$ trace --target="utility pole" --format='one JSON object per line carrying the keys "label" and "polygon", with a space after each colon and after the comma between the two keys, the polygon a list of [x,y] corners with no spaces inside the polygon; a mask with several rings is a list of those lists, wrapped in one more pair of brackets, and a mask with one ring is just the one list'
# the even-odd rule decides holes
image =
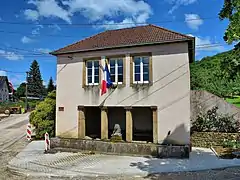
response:
{"label": "utility pole", "polygon": [[26,112],[28,109],[28,98],[27,100],[28,94],[28,76],[29,72],[26,72],[26,82],[25,95],[25,104]]}

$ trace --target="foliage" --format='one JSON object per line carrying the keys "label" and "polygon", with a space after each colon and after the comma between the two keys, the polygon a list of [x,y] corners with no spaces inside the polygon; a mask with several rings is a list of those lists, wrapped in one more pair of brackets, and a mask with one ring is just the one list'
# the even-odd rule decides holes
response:
{"label": "foliage", "polygon": [[26,83],[21,83],[19,87],[17,89],[15,94],[18,98],[23,97],[25,97],[26,85]]}
{"label": "foliage", "polygon": [[44,101],[40,102],[36,107],[36,108],[30,115],[30,122],[36,129],[36,138],[39,139],[43,138],[45,133],[48,132],[51,138],[52,137],[55,135],[55,123],[56,99],[56,92],[54,91],[50,92]]}
{"label": "foliage", "polygon": [[213,108],[207,111],[207,113],[204,113],[200,112],[197,117],[195,121],[192,121],[191,132],[195,132],[193,131],[200,132],[219,132],[234,133],[239,132],[240,128],[240,124],[239,121],[235,120],[233,116],[218,114],[217,113],[218,107],[213,107]]}
{"label": "foliage", "polygon": [[240,148],[240,142],[239,142],[236,140],[228,140],[224,139],[223,146],[223,147],[232,148],[237,149],[235,148]]}
{"label": "foliage", "polygon": [[226,42],[230,44],[235,41],[236,42],[238,42],[240,39],[240,0],[225,0],[224,3],[223,7],[220,12],[219,15],[220,20],[227,19],[229,20],[229,24],[228,27],[225,32],[224,39]]}
{"label": "foliage", "polygon": [[[218,96],[223,97],[231,96],[240,94],[240,73],[236,73],[236,72],[240,66],[238,67],[232,67],[231,62],[226,59],[240,59],[240,51],[234,50],[230,50],[232,51],[223,52],[211,57],[206,57],[199,61],[194,62],[190,65],[191,71],[191,89],[196,90],[205,90],[210,92]],[[236,62],[235,64],[237,66],[238,66]]]}
{"label": "foliage", "polygon": [[48,93],[53,91],[55,88],[55,86],[54,86],[52,77],[51,76],[47,87],[47,91]]}
{"label": "foliage", "polygon": [[41,98],[45,93],[45,89],[43,85],[43,81],[41,76],[41,72],[40,71],[38,62],[35,60],[34,60],[31,65],[30,68],[28,80],[28,92],[29,96],[32,96]]}

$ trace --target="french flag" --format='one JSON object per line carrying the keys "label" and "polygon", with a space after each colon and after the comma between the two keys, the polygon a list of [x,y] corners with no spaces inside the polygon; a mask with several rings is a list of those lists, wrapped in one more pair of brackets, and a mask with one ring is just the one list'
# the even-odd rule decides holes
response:
{"label": "french flag", "polygon": [[106,93],[108,88],[110,88],[113,84],[111,80],[110,70],[109,72],[109,70],[107,61],[105,61],[105,68],[104,68],[101,66],[100,66],[103,71],[104,75],[104,77],[102,81],[101,88],[101,96],[105,94]]}

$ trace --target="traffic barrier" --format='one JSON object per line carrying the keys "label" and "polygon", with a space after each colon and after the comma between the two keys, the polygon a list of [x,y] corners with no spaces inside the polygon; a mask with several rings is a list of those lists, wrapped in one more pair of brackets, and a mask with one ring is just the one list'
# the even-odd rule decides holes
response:
{"label": "traffic barrier", "polygon": [[45,136],[45,151],[51,150],[50,149],[50,142],[49,135],[46,131]]}
{"label": "traffic barrier", "polygon": [[31,129],[31,124],[27,124],[27,140],[30,141],[31,139],[32,132]]}

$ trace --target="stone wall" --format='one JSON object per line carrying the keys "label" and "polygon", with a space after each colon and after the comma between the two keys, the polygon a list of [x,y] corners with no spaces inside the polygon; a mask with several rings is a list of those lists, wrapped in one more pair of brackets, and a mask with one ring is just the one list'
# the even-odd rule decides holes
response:
{"label": "stone wall", "polygon": [[116,143],[103,141],[76,139],[54,138],[52,138],[51,141],[51,146],[52,147],[54,152],[54,148],[65,148],[82,151],[90,151],[102,153],[105,153],[121,155],[137,155],[137,156],[141,155],[145,156],[146,155],[150,155],[154,157],[165,158],[188,158],[189,156],[189,147],[187,146],[173,146],[161,145],[149,143],[136,143],[118,142]]}
{"label": "stone wall", "polygon": [[201,110],[204,112],[205,112],[215,106],[216,106],[219,108],[217,112],[223,114],[225,114],[234,115],[235,119],[239,120],[240,122],[240,108],[237,107],[227,102],[223,99],[217,96],[206,91],[200,91],[192,90],[191,93],[191,118],[192,120],[196,119],[197,115]]}
{"label": "stone wall", "polygon": [[221,146],[223,143],[224,139],[231,140],[238,140],[240,137],[240,133],[225,133],[207,132],[194,132],[191,136],[191,142],[193,147],[206,147],[217,146]]}

